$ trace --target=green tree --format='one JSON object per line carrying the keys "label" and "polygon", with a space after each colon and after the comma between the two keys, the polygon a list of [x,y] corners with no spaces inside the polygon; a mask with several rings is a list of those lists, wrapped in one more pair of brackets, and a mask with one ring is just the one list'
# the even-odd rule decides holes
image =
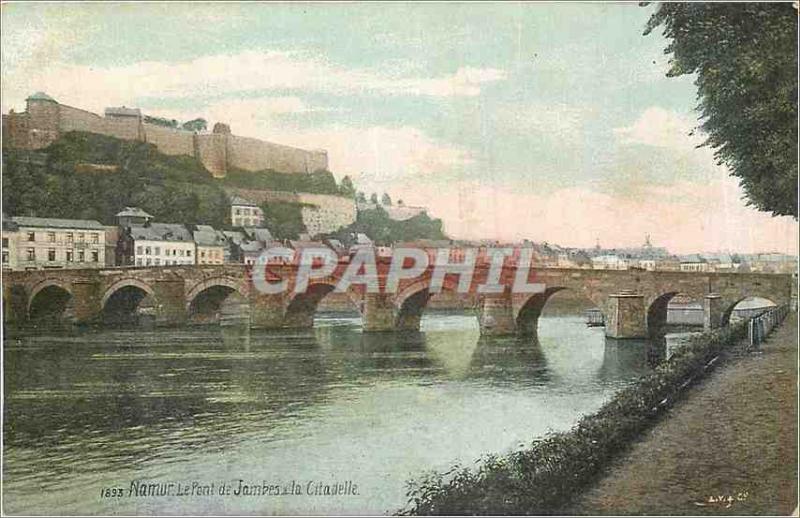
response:
{"label": "green tree", "polygon": [[341,181],[339,189],[341,194],[346,196],[351,197],[355,196],[356,191],[352,181],[349,176],[344,176]]}
{"label": "green tree", "polygon": [[387,193],[383,193],[381,201],[383,205],[390,206],[392,205],[392,201],[390,197]]}
{"label": "green tree", "polygon": [[205,131],[207,128],[207,121],[203,118],[197,118],[183,123],[182,128],[189,131]]}
{"label": "green tree", "polygon": [[356,201],[360,203],[366,203],[366,197],[364,193],[360,191],[359,191],[356,196]]}
{"label": "green tree", "polygon": [[797,115],[797,38],[798,13],[791,3],[664,3],[660,4],[647,23],[645,36],[660,26],[670,42],[664,52],[671,55],[669,77],[696,73],[701,129],[708,135],[705,144],[714,149],[717,163],[726,165],[734,176],[738,177],[748,199],[748,204],[774,215],[791,215],[798,218]]}
{"label": "green tree", "polygon": [[378,197],[376,193],[372,193],[370,198],[370,202],[377,205],[378,203]]}
{"label": "green tree", "polygon": [[264,215],[264,225],[272,234],[277,239],[297,239],[300,233],[306,232],[306,228],[302,219],[302,205],[297,203],[283,202],[271,202],[259,205]]}

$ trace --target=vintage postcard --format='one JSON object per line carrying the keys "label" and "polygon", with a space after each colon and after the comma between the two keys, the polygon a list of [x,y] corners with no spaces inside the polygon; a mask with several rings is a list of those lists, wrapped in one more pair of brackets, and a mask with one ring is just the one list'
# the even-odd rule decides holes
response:
{"label": "vintage postcard", "polygon": [[42,2],[2,1],[2,514],[7,516],[452,515],[785,515],[798,514],[798,2]]}

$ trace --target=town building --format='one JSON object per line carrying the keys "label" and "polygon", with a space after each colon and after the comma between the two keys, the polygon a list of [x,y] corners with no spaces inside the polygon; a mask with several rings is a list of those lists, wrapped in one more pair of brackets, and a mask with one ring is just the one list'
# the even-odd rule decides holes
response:
{"label": "town building", "polygon": [[[51,268],[101,268],[106,266],[106,228],[95,220],[83,220],[19,216],[11,219],[18,226],[16,266],[20,270]],[[9,265],[13,262],[9,254]]]}
{"label": "town building", "polygon": [[228,239],[222,231],[215,230],[213,227],[206,225],[198,225],[193,233],[193,237],[196,245],[196,258],[197,264],[225,264],[226,249],[228,248]]}
{"label": "town building", "polygon": [[603,254],[591,258],[593,270],[594,269],[625,270],[629,268],[630,264],[628,259],[618,254]]}
{"label": "town building", "polygon": [[679,256],[680,264],[680,272],[706,272],[710,271],[708,262],[698,254],[690,254],[690,255]]}
{"label": "town building", "polygon": [[184,225],[165,223],[149,223],[144,226],[134,226],[125,228],[120,240],[122,244],[117,250],[123,250],[121,261],[122,265],[150,266],[187,265],[196,264],[196,246],[192,234]]}
{"label": "town building", "polygon": [[239,196],[235,195],[231,197],[231,223],[233,227],[259,227],[263,225],[264,216],[262,210],[257,204]]}

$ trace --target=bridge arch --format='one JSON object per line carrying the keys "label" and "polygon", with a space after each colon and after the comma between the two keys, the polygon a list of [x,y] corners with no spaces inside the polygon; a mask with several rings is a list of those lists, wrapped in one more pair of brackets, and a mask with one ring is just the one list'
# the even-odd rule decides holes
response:
{"label": "bridge arch", "polygon": [[226,277],[215,277],[196,283],[188,292],[186,298],[186,309],[189,319],[195,323],[202,323],[219,321],[222,312],[227,306],[240,318],[245,316],[241,307],[248,305],[248,297],[243,282]]}
{"label": "bridge arch", "polygon": [[[760,299],[766,301],[774,306],[779,304],[770,297],[760,296],[748,296],[746,297],[742,297],[737,300],[728,300],[723,307],[723,310],[721,318],[721,325],[726,326],[730,324],[731,317],[733,316],[734,312],[739,304],[749,299]],[[752,316],[758,315],[758,311],[754,311]]]}
{"label": "bridge arch", "polygon": [[[425,277],[415,281],[402,288],[394,298],[395,315],[394,317],[395,329],[400,330],[410,330],[415,331],[419,330],[422,316],[431,298],[434,294],[430,292],[431,277]],[[458,282],[446,276],[443,283],[441,291],[457,292]]]}
{"label": "bridge arch", "polygon": [[68,284],[54,279],[46,279],[35,285],[31,290],[26,309],[28,317],[31,321],[41,321],[43,320],[57,322],[64,318],[68,314],[70,306],[73,300],[73,294]]}
{"label": "bridge arch", "polygon": [[158,302],[154,290],[147,284],[135,278],[125,278],[114,283],[106,290],[101,300],[102,319],[105,324],[134,323],[138,322],[139,310],[146,310],[154,316],[158,311]]}
{"label": "bridge arch", "polygon": [[513,313],[515,326],[518,334],[525,335],[533,335],[537,333],[539,318],[548,302],[555,294],[562,292],[570,292],[579,298],[593,305],[599,309],[605,314],[605,300],[596,295],[590,296],[585,290],[575,287],[567,285],[546,287],[544,292],[532,294],[523,299],[521,303],[515,304]]}
{"label": "bridge arch", "polygon": [[[335,289],[339,280],[333,277],[327,278],[310,280],[306,290],[301,293],[290,292],[286,301],[284,313],[284,327],[294,328],[313,327],[314,317],[321,301]],[[352,289],[348,289],[344,294],[361,315],[363,313],[363,309]]]}

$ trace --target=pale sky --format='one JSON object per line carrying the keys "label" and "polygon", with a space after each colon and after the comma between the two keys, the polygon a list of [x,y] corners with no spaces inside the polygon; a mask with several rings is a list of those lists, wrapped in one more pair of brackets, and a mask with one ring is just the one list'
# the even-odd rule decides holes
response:
{"label": "pale sky", "polygon": [[234,133],[301,147],[328,149],[331,170],[339,178],[350,174],[360,191],[387,193],[412,205],[427,205],[452,237],[546,241],[569,246],[639,246],[648,232],[654,244],[680,254],[693,251],[798,252],[798,224],[791,218],[774,218],[746,207],[736,180],[714,162],[710,150],[694,148],[703,139],[687,135],[696,124],[696,90],[690,77],[666,78],[665,40],[658,34],[643,37],[644,24],[654,8],[629,4],[413,4],[391,3],[351,4],[2,4],[2,111],[23,110],[25,97],[41,89],[63,103],[100,112],[108,105],[140,106],[146,114],[186,120],[198,117],[230,123]]}

